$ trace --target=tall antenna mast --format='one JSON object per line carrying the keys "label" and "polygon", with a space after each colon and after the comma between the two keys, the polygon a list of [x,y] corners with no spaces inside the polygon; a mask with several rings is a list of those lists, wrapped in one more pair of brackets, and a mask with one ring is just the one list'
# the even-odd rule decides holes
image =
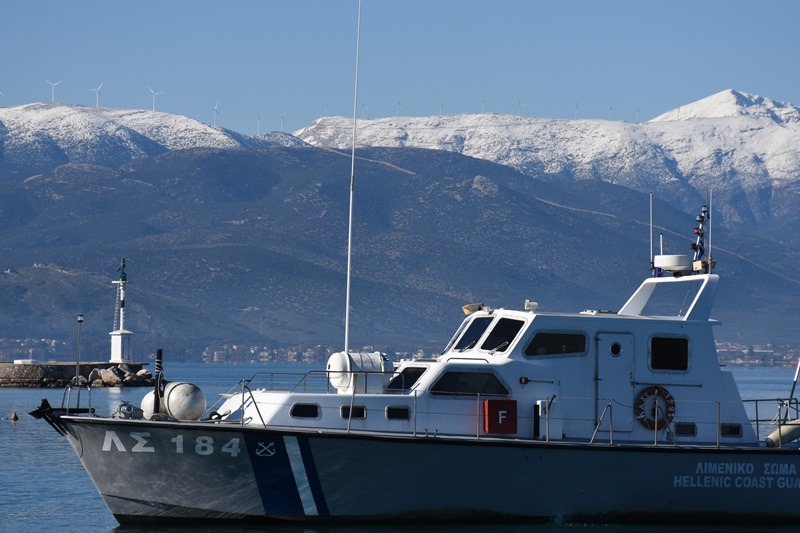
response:
{"label": "tall antenna mast", "polygon": [[652,191],[649,195],[649,216],[650,238],[650,258],[649,256],[650,263],[651,275],[653,275],[655,271],[654,270],[653,244],[653,196]]}
{"label": "tall antenna mast", "polygon": [[711,189],[708,192],[708,257],[708,273],[711,274],[714,266],[714,263],[712,255],[712,243],[711,239],[712,231],[711,219],[713,195]]}
{"label": "tall antenna mast", "polygon": [[345,327],[344,350],[345,353],[349,353],[349,331],[350,309],[351,275],[352,241],[354,197],[355,171],[355,155],[357,124],[358,96],[358,81],[360,37],[361,10],[362,2],[359,0],[358,5],[356,49],[354,94],[353,109],[353,120],[351,154],[351,167],[349,201],[348,239],[347,248],[347,269],[346,292]]}
{"label": "tall antenna mast", "polygon": [[696,218],[698,226],[693,229],[696,236],[696,241],[692,243],[691,248],[694,253],[693,258],[693,265],[692,269],[696,273],[700,272],[711,273],[712,263],[710,259],[710,251],[708,260],[704,260],[705,252],[705,229],[710,226],[710,211],[708,205],[701,206],[701,213]]}

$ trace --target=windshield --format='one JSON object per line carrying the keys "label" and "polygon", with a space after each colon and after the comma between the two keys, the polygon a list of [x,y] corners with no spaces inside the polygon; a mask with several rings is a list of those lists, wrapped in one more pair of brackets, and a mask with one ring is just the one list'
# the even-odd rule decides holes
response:
{"label": "windshield", "polygon": [[493,328],[482,345],[480,349],[496,352],[502,352],[506,351],[524,324],[524,321],[505,318],[501,318]]}
{"label": "windshield", "polygon": [[473,320],[453,349],[462,351],[473,348],[486,330],[493,319],[492,317],[478,317]]}

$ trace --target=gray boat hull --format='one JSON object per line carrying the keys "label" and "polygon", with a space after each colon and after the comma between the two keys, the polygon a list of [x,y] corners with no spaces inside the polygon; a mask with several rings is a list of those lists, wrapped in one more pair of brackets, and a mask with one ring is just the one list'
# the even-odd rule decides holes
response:
{"label": "gray boat hull", "polygon": [[222,424],[157,422],[65,416],[57,420],[110,510],[121,524],[199,520],[459,520],[479,516],[488,520],[594,520],[687,521],[790,520],[800,518],[800,511],[794,503],[800,494],[800,455],[797,450],[557,443],[352,434],[330,434],[272,430]]}

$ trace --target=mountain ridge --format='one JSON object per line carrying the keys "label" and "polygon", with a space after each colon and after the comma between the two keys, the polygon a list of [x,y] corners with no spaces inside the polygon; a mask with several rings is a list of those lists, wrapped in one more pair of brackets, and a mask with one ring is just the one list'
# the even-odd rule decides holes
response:
{"label": "mountain ridge", "polygon": [[724,118],[738,116],[748,116],[754,118],[768,118],[779,124],[786,124],[800,121],[800,109],[791,104],[774,100],[770,98],[732,89],[728,89],[694,102],[666,112],[647,122],[661,122],[675,120],[705,119]]}
{"label": "mountain ridge", "polygon": [[0,108],[0,152],[7,174],[25,175],[34,172],[46,172],[61,164],[72,163],[87,163],[113,168],[134,160],[157,155],[174,150],[196,148],[224,148],[263,149],[276,146],[302,146],[302,141],[288,134],[272,132],[257,136],[247,136],[224,128],[211,126],[184,116],[147,110],[101,108],[42,102],[17,106]]}
{"label": "mountain ridge", "polygon": [[[800,285],[792,267],[800,251],[789,230],[800,226],[794,121],[779,126],[769,117],[736,116],[647,123],[543,119],[488,114],[432,117],[403,117],[359,122],[354,239],[353,343],[434,352],[457,325],[460,305],[478,300],[494,307],[520,307],[525,298],[539,300],[542,311],[618,308],[648,272],[647,194],[654,190],[656,231],[664,234],[666,253],[686,253],[696,208],[707,200],[704,185],[715,185],[712,215],[718,272],[725,277],[718,295],[719,338],[730,340],[791,342]],[[43,104],[29,109],[45,127],[8,121],[9,107],[0,113],[0,230],[0,337],[72,338],[75,313],[85,313],[87,352],[106,350],[113,300],[110,282],[122,256],[129,265],[129,323],[142,347],[162,346],[191,359],[208,346],[224,343],[337,345],[341,340],[352,122],[332,117],[312,123],[307,143],[287,134],[270,133],[253,144],[250,137],[159,113],[119,111]],[[203,133],[187,148],[181,138],[192,138],[195,127]],[[330,142],[341,123],[342,147]],[[224,137],[224,147],[207,140]]]}
{"label": "mountain ridge", "polygon": [[[707,199],[708,191],[712,191],[722,220],[731,227],[750,232],[774,232],[776,239],[797,243],[800,222],[782,206],[799,204],[800,162],[800,121],[794,120],[799,111],[793,106],[729,90],[710,97],[710,102],[725,101],[722,107],[700,102],[686,107],[710,114],[732,115],[671,120],[671,111],[650,122],[636,123],[590,119],[551,119],[494,114],[436,116],[432,117],[395,117],[359,120],[357,146],[410,147],[450,151],[510,166],[521,172],[554,182],[600,180],[645,192],[652,192],[689,211]],[[351,143],[352,120],[342,117],[326,117],[315,121],[294,134],[313,146],[346,149]],[[740,112],[741,101],[757,110],[750,114]],[[782,122],[776,122],[774,116],[781,109]]]}

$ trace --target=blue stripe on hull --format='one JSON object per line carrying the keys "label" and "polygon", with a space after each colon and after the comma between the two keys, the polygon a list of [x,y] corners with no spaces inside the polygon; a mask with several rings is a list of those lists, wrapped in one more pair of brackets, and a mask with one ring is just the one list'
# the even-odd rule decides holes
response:
{"label": "blue stripe on hull", "polygon": [[306,515],[301,495],[298,490],[292,465],[283,437],[275,434],[267,435],[248,432],[243,433],[265,514],[274,517],[294,517]]}
{"label": "blue stripe on hull", "polygon": [[298,437],[297,440],[300,449],[308,483],[315,502],[317,511],[319,516],[329,516],[329,512],[322,489],[316,466],[313,459],[309,442],[307,437]]}

